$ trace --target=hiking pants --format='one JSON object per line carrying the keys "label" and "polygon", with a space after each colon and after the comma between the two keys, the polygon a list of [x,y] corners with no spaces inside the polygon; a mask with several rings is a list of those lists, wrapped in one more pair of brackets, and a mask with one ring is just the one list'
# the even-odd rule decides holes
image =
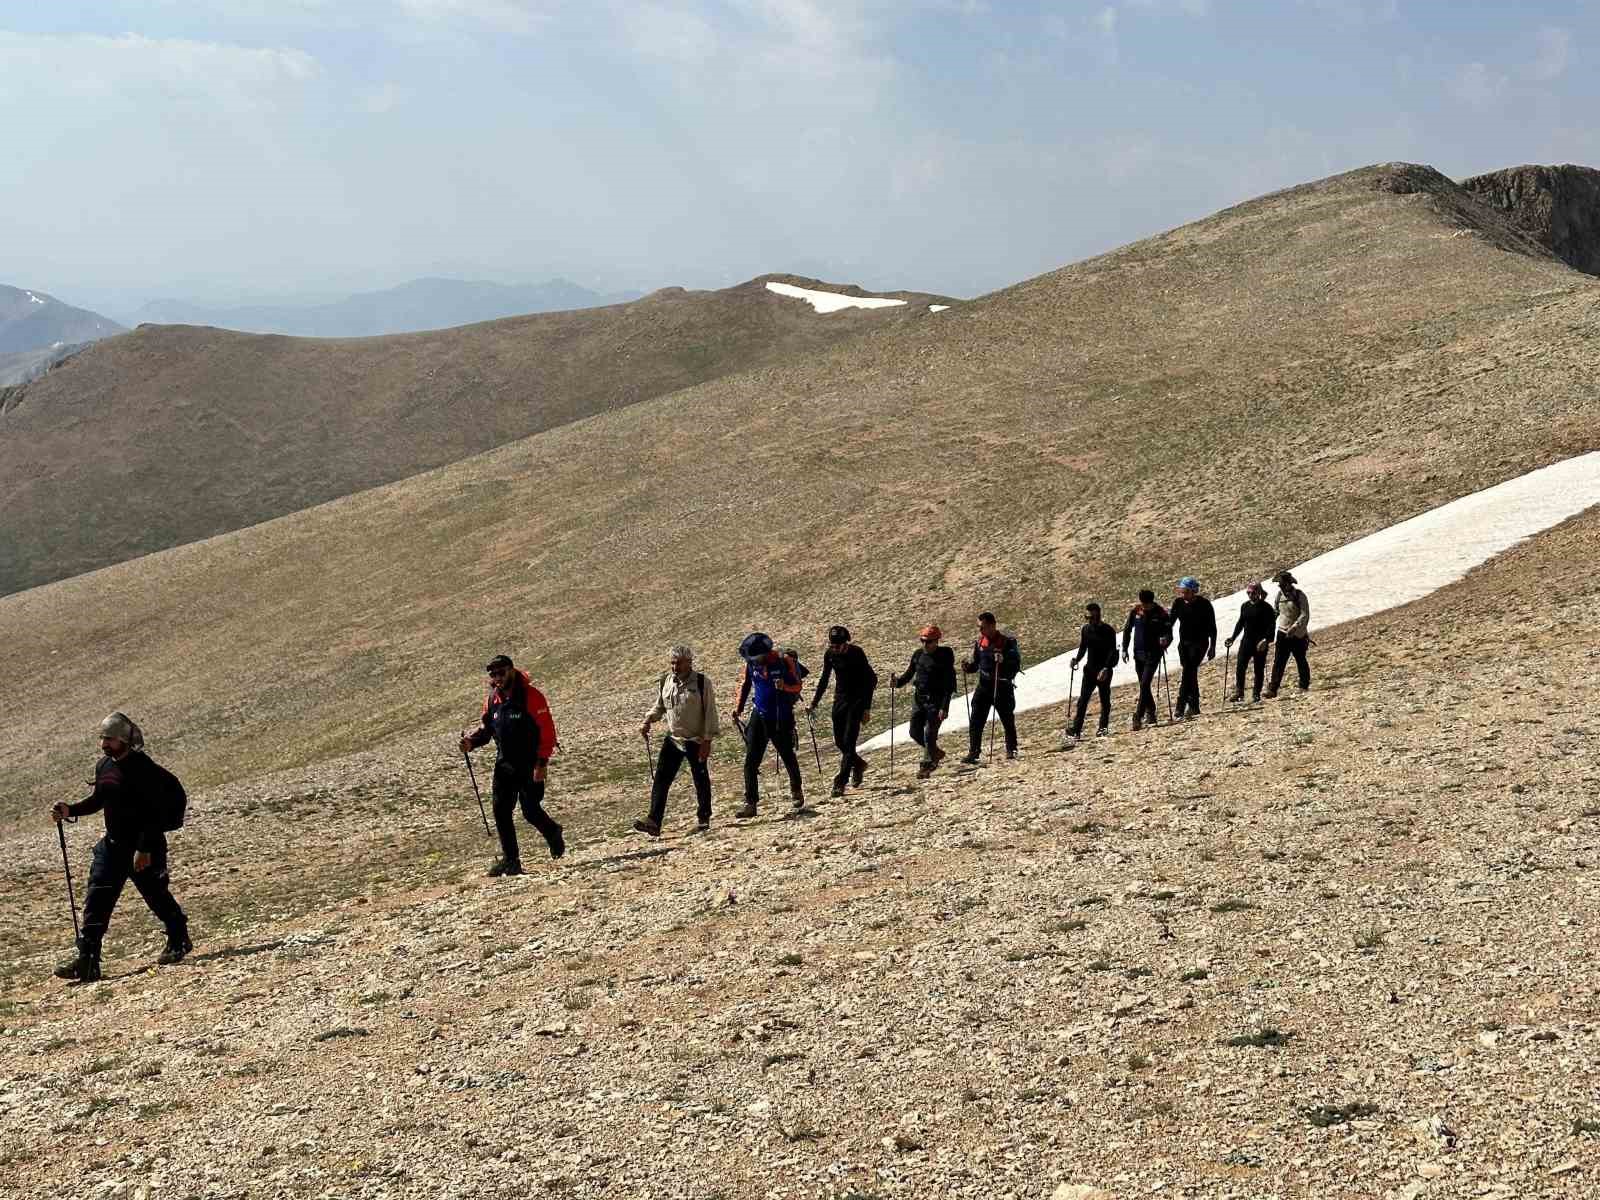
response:
{"label": "hiking pants", "polygon": [[1267,652],[1265,648],[1257,650],[1255,642],[1246,646],[1242,641],[1236,665],[1236,692],[1242,695],[1245,689],[1246,668],[1252,664],[1254,669],[1252,695],[1258,700],[1261,693]]}
{"label": "hiking pants", "polygon": [[697,798],[697,819],[700,824],[709,823],[712,814],[711,787],[708,763],[700,759],[698,743],[691,742],[682,748],[672,736],[665,736],[659,752],[654,777],[649,819],[659,827],[664,820],[669,790],[682,764],[688,762]]}
{"label": "hiking pants", "polygon": [[800,768],[795,752],[795,725],[792,713],[771,721],[759,711],[753,711],[747,729],[747,741],[744,768],[745,802],[755,805],[759,797],[759,772],[769,740],[787,772],[792,795],[799,795],[803,790]]}
{"label": "hiking pants", "polygon": [[1004,731],[1006,752],[1013,755],[1018,747],[1015,723],[1015,695],[1014,684],[1001,680],[997,690],[992,682],[984,682],[982,676],[972,694],[972,707],[969,730],[969,757],[978,758],[983,748],[985,728],[991,707],[997,712]]}
{"label": "hiking pants", "polygon": [[98,959],[111,915],[126,882],[131,878],[150,910],[164,926],[170,940],[179,940],[187,934],[187,918],[170,892],[168,852],[165,836],[157,833],[152,839],[150,864],[143,871],[133,872],[134,845],[115,842],[105,835],[95,844],[84,902],[82,936],[79,948],[84,955]]}
{"label": "hiking pants", "polygon": [[1080,736],[1091,697],[1097,689],[1099,693],[1100,703],[1099,730],[1105,730],[1109,727],[1111,708],[1111,677],[1109,672],[1104,682],[1099,682],[1097,673],[1085,670],[1077,702],[1076,713],[1071,732],[1074,737]]}
{"label": "hiking pants", "polygon": [[1291,637],[1279,631],[1276,639],[1275,652],[1270,685],[1270,690],[1275,692],[1279,689],[1290,655],[1295,659],[1298,675],[1299,690],[1309,690],[1311,677],[1307,656],[1308,637]]}
{"label": "hiking pants", "polygon": [[1139,700],[1134,719],[1139,722],[1148,721],[1154,722],[1158,720],[1158,709],[1152,686],[1158,672],[1161,660],[1160,652],[1146,656],[1135,655],[1134,661],[1140,690]]}
{"label": "hiking pants", "polygon": [[1205,663],[1209,641],[1180,641],[1178,648],[1182,672],[1176,707],[1177,715],[1182,716],[1187,709],[1198,715],[1200,711],[1200,690],[1199,677],[1201,666]]}
{"label": "hiking pants", "polygon": [[493,773],[493,813],[503,856],[506,861],[520,862],[518,839],[513,815],[519,802],[524,816],[543,836],[552,849],[562,828],[542,808],[546,783],[533,780],[531,768],[518,768],[502,760],[496,762]]}
{"label": "hiking pants", "polygon": [[912,740],[922,747],[922,765],[929,766],[935,765],[938,733],[942,719],[940,715],[943,710],[935,701],[919,696],[914,701],[909,731]]}
{"label": "hiking pants", "polygon": [[859,765],[865,766],[856,749],[865,715],[870,711],[871,698],[863,699],[854,699],[847,702],[835,702],[832,709],[833,741],[841,756],[839,767],[833,781],[834,788],[844,788],[849,781],[852,769]]}

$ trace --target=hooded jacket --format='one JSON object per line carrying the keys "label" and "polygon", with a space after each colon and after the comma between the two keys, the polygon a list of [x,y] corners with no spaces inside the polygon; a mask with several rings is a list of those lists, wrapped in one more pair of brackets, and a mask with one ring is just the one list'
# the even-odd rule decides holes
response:
{"label": "hooded jacket", "polygon": [[801,683],[795,662],[779,654],[771,661],[765,658],[752,661],[746,660],[740,679],[735,710],[742,710],[748,697],[754,710],[769,722],[792,721],[795,703],[801,692]]}
{"label": "hooded jacket", "polygon": [[481,746],[493,738],[497,751],[497,760],[517,770],[530,770],[547,762],[556,746],[556,731],[547,701],[523,670],[514,668],[503,687],[490,687],[484,705],[480,725],[468,738],[473,747]]}

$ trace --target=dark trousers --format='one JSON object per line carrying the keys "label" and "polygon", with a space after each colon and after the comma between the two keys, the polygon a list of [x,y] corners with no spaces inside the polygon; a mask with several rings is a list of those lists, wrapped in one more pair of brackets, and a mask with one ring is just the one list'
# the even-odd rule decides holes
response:
{"label": "dark trousers", "polygon": [[1205,641],[1180,641],[1178,648],[1182,672],[1176,707],[1177,715],[1182,716],[1186,710],[1200,713],[1200,685],[1199,680],[1200,668],[1205,661],[1209,643]]}
{"label": "dark trousers", "polygon": [[1259,650],[1255,648],[1257,643],[1252,643],[1247,646],[1241,642],[1236,668],[1236,691],[1242,695],[1245,689],[1246,668],[1252,664],[1254,669],[1252,695],[1258,699],[1262,689],[1267,650],[1263,648]]}
{"label": "dark trousers", "polygon": [[81,952],[93,958],[99,957],[104,936],[121,891],[130,877],[150,910],[163,924],[170,940],[180,939],[187,934],[187,918],[170,892],[167,843],[164,835],[156,834],[152,839],[150,864],[142,871],[132,871],[135,848],[132,844],[116,843],[104,836],[96,843],[84,901]]}
{"label": "dark trousers", "polygon": [[969,727],[969,756],[975,758],[979,756],[983,748],[984,730],[991,707],[997,713],[1004,732],[1007,754],[1014,753],[1017,747],[1017,737],[1015,723],[1015,688],[1010,682],[1000,681],[998,689],[981,678],[970,700],[972,708]]}
{"label": "dark trousers", "polygon": [[514,819],[515,810],[519,802],[524,816],[543,836],[552,849],[562,827],[545,812],[542,806],[545,793],[545,782],[533,780],[531,768],[517,768],[505,761],[496,761],[493,774],[493,813],[503,855],[506,860],[520,862],[518,839]]}
{"label": "dark trousers", "polygon": [[1098,689],[1100,700],[1100,713],[1098,729],[1105,730],[1109,727],[1111,708],[1111,673],[1108,669],[1104,682],[1098,679],[1099,672],[1085,671],[1077,702],[1076,712],[1071,732],[1074,737],[1081,735],[1082,730],[1091,696]]}
{"label": "dark trousers", "polygon": [[1270,688],[1274,693],[1279,689],[1289,658],[1293,657],[1296,663],[1298,675],[1298,685],[1301,690],[1309,689],[1311,677],[1307,656],[1308,637],[1291,637],[1279,631],[1276,641]]}
{"label": "dark trousers", "polygon": [[747,737],[744,770],[745,800],[754,805],[759,799],[759,772],[769,740],[788,774],[792,794],[801,794],[803,787],[799,765],[795,752],[795,726],[792,713],[771,721],[757,710],[752,715],[746,730]]}
{"label": "dark trousers", "polygon": [[923,748],[921,761],[925,765],[932,765],[936,762],[937,738],[942,718],[940,714],[942,710],[935,701],[919,696],[914,702],[909,732],[912,739]]}
{"label": "dark trousers", "polygon": [[867,698],[835,703],[832,709],[833,741],[841,756],[839,767],[833,782],[834,788],[842,788],[848,783],[852,769],[859,765],[865,765],[857,752],[860,730],[866,715],[870,710],[871,699]]}
{"label": "dark trousers", "polygon": [[711,785],[708,764],[700,758],[698,744],[692,742],[684,749],[670,736],[666,736],[663,741],[658,757],[653,783],[649,819],[659,827],[664,820],[669,790],[682,764],[688,762],[697,798],[697,816],[700,824],[709,823],[712,814]]}
{"label": "dark trousers", "polygon": [[1140,693],[1134,720],[1140,722],[1158,720],[1158,709],[1153,690],[1153,683],[1158,673],[1162,655],[1158,652],[1143,656],[1135,655],[1134,660]]}

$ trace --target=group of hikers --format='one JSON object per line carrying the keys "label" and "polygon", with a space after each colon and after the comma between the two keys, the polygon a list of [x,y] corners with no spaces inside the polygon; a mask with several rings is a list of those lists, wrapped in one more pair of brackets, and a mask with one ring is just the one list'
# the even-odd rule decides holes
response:
{"label": "group of hikers", "polygon": [[[102,942],[116,901],[130,878],[168,934],[159,964],[178,964],[192,950],[187,919],[170,890],[165,834],[182,825],[185,798],[179,781],[145,754],[142,730],[120,711],[102,720],[93,794],[78,804],[56,803],[50,812],[57,825],[103,810],[106,831],[95,845],[74,956],[55,970],[64,980],[100,979]],[[565,854],[564,830],[544,809],[547,770],[558,741],[550,706],[528,674],[502,653],[486,663],[487,693],[476,726],[462,732],[457,746],[471,769],[471,751],[493,741],[492,808],[501,851],[487,875],[501,877],[524,874],[514,816],[517,808],[546,841],[552,859]],[[1015,681],[1023,669],[1019,642],[987,610],[977,617],[977,635],[960,668],[938,625],[924,625],[905,669],[889,678],[892,690],[911,687],[910,736],[921,749],[918,778],[931,777],[947,754],[938,744],[940,729],[970,675],[967,766],[980,763],[986,728],[992,743],[991,711],[1004,732],[1005,758],[1017,757]],[[712,682],[697,669],[690,646],[674,646],[642,726],[652,779],[649,811],[632,828],[653,837],[661,834],[671,786],[686,762],[697,794],[697,833],[711,829],[712,791],[708,760],[721,727]],[[731,717],[744,743],[744,802],[735,819],[758,816],[761,770],[769,745],[786,772],[794,810],[805,807],[796,715],[809,671],[793,646],[780,650],[765,632],[749,634],[738,648],[742,665]],[[1212,603],[1194,577],[1184,577],[1169,608],[1144,589],[1121,626],[1120,663],[1133,665],[1140,687],[1131,729],[1157,725],[1156,683],[1167,649],[1176,641],[1181,674],[1173,720],[1187,720],[1201,712],[1200,667],[1216,656],[1218,628]],[[1299,689],[1309,689],[1309,602],[1290,571],[1277,572],[1278,596],[1269,604],[1263,583],[1252,583],[1224,648],[1240,645],[1231,702],[1241,702],[1252,669],[1252,702],[1276,697],[1289,660],[1296,662]],[[847,627],[829,628],[821,673],[806,709],[815,743],[814,715],[832,684],[832,739],[840,760],[832,781],[833,798],[861,785],[869,765],[857,750],[863,724],[872,707],[880,678]],[[1099,694],[1098,737],[1110,732],[1112,676],[1119,663],[1117,631],[1090,601],[1070,667],[1083,669],[1063,748],[1078,745],[1091,699]],[[75,926],[77,917],[64,834],[61,844]],[[667,724],[658,753],[649,749],[654,724]],[[1269,683],[1263,691],[1267,651],[1276,646]]]}

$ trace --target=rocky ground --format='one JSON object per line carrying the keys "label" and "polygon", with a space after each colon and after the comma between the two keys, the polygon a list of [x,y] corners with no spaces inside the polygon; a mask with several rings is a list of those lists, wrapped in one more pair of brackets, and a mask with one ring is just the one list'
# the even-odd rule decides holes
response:
{"label": "rocky ground", "polygon": [[[1059,753],[1058,714],[1025,721],[1023,760],[915,783],[908,759],[874,762],[865,790],[786,820],[780,801],[748,825],[731,822],[733,770],[722,769],[715,831],[697,839],[686,778],[658,842],[622,832],[641,801],[617,783],[551,800],[573,834],[569,857],[509,882],[481,878],[485,843],[447,747],[408,761],[378,754],[197,796],[174,851],[176,892],[196,912],[196,956],[171,970],[149,967],[160,940],[131,889],[117,912],[104,983],[68,988],[47,976],[67,942],[58,850],[45,825],[6,844],[5,992],[0,1018],[0,1191],[15,1196],[478,1196],[1486,1197],[1594,1195],[1600,1115],[1594,934],[1600,838],[1591,639],[1575,633],[1600,535],[1593,512],[1493,562],[1456,588],[1318,640],[1312,693],[1230,711],[1207,675],[1208,714],[1190,725],[1116,737]],[[89,820],[72,834],[80,863],[92,835]]]}

